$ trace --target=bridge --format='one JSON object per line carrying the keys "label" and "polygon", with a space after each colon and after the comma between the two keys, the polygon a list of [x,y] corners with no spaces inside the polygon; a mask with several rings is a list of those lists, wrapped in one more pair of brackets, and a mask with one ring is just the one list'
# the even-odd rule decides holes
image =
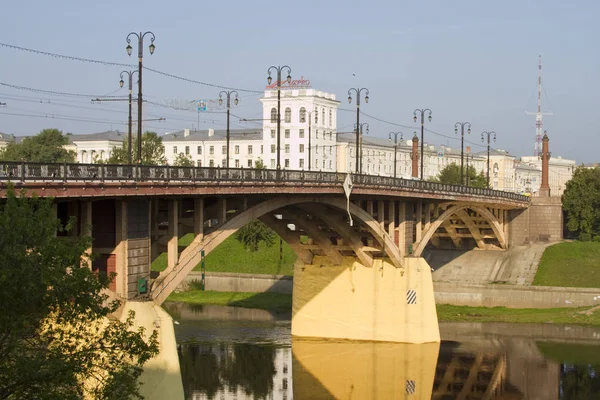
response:
{"label": "bridge", "polygon": [[[87,164],[50,164],[0,161],[0,198],[5,197],[9,184],[29,195],[54,198],[58,218],[65,223],[71,217],[77,217],[77,225],[70,235],[89,235],[93,238],[94,270],[117,273],[110,289],[124,300],[150,300],[160,305],[205,257],[236,230],[258,218],[280,235],[298,255],[295,276],[292,335],[420,343],[439,341],[430,266],[420,257],[427,247],[502,250],[514,245],[541,238],[555,240],[556,222],[550,228],[537,222],[556,213],[556,202],[548,203],[513,193],[408,179],[339,173],[282,170]],[[153,280],[150,276],[150,264],[160,252],[167,250],[168,268]],[[178,238],[192,232],[195,239],[184,250],[178,247]],[[140,293],[139,280],[149,283],[147,293]]]}

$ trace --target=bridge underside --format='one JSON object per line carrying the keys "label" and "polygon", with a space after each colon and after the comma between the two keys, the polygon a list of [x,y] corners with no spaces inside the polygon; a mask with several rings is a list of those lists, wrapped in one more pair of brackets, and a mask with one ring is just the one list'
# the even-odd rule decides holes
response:
{"label": "bridge underside", "polygon": [[[295,271],[292,334],[300,336],[307,336],[407,342],[439,341],[430,267],[420,257],[426,246],[471,248],[502,249],[507,247],[507,210],[467,203],[355,198],[349,203],[341,196],[206,196],[171,198],[121,198],[92,201],[63,201],[57,203],[57,215],[65,222],[74,215],[80,222],[73,234],[90,234],[94,239],[92,251],[97,255],[92,267],[106,273],[117,273],[110,289],[125,299],[152,299],[160,305],[200,262],[201,254],[207,255],[227,238],[252,220],[259,219],[271,228],[288,243],[298,256]],[[167,252],[167,268],[157,276],[151,276],[150,265],[160,254]],[[194,241],[185,248],[179,248],[178,239],[188,233],[194,233]]]}

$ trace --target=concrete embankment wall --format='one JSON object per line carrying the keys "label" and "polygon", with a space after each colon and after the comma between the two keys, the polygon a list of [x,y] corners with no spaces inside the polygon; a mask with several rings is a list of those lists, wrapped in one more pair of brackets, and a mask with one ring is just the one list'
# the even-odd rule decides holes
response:
{"label": "concrete embankment wall", "polygon": [[437,304],[445,304],[471,306],[481,306],[490,307],[503,306],[511,308],[540,308],[573,307],[600,305],[600,289],[583,288],[542,287],[506,285],[483,285],[434,282],[434,291]]}
{"label": "concrete embankment wall", "polygon": [[[479,284],[469,284],[434,282],[434,291],[436,303],[441,304],[494,307],[501,306],[512,308],[537,308],[576,307],[600,305],[600,289],[588,288],[573,288],[503,285]],[[293,276],[225,273],[206,273],[206,290],[240,292],[273,292],[291,294],[293,287]],[[184,291],[188,282],[201,279],[201,273],[192,271],[180,288]]]}

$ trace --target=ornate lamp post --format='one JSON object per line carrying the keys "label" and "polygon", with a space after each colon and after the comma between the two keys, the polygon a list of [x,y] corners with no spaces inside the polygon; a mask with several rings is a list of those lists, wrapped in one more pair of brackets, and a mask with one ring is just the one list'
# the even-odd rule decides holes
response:
{"label": "ornate lamp post", "polygon": [[235,93],[234,105],[237,105],[239,101],[238,96],[238,92],[234,90],[230,91],[221,91],[219,95],[219,105],[222,105],[223,101],[222,95],[226,95],[227,114],[226,137],[226,163],[225,168],[229,168],[230,152],[230,121],[231,95]]}
{"label": "ornate lamp post", "polygon": [[291,81],[291,68],[286,65],[282,66],[273,66],[269,67],[268,72],[268,76],[267,80],[269,85],[270,85],[272,81],[271,74],[271,70],[275,70],[277,73],[277,164],[276,166],[277,170],[281,170],[280,159],[280,126],[281,122],[280,113],[280,105],[281,83],[281,74],[283,69],[287,67],[288,74],[286,79],[289,84]]}
{"label": "ornate lamp post", "polygon": [[137,163],[141,165],[142,155],[142,102],[143,104],[142,95],[142,72],[143,68],[142,64],[143,52],[143,40],[146,35],[150,35],[151,44],[149,45],[149,49],[151,56],[155,50],[155,46],[153,43],[155,39],[155,35],[152,32],[148,31],[144,33],[140,33],[132,32],[126,36],[126,40],[128,44],[126,48],[127,53],[130,57],[132,53],[131,39],[130,38],[132,35],[138,37],[138,99],[137,97],[138,105],[138,141],[137,145],[138,149],[138,158]]}
{"label": "ornate lamp post", "polygon": [[466,125],[468,128],[467,133],[470,134],[471,130],[471,124],[468,122],[457,122],[455,125],[455,134],[459,133],[458,132],[458,127],[462,128],[461,129],[461,163],[460,167],[461,185],[464,185],[464,172],[463,168],[464,158],[464,129]]}
{"label": "ornate lamp post", "polygon": [[362,174],[362,164],[363,158],[362,145],[362,141],[363,131],[366,131],[366,134],[370,133],[369,132],[369,124],[367,123],[361,123],[356,127],[357,132],[360,132],[359,135],[357,154],[359,156],[358,161],[359,162],[358,169],[357,173]]}
{"label": "ornate lamp post", "polygon": [[121,78],[119,83],[121,88],[124,86],[123,74],[128,74],[128,88],[129,92],[128,101],[129,108],[128,119],[128,164],[132,165],[132,114],[132,80],[133,75],[139,71],[129,71],[125,70],[121,72],[120,77]]}
{"label": "ornate lamp post", "polygon": [[356,115],[357,119],[356,126],[356,173],[361,173],[362,165],[358,165],[363,163],[360,161],[359,154],[359,149],[361,145],[359,136],[360,136],[359,132],[360,124],[360,102],[361,92],[365,90],[365,103],[368,103],[369,99],[369,90],[366,88],[351,88],[348,92],[348,102],[351,104],[352,100],[351,94],[353,90],[356,94],[356,101],[357,111]]}
{"label": "ornate lamp post", "polygon": [[420,158],[420,179],[422,180],[424,179],[423,170],[424,148],[424,127],[425,113],[427,112],[429,113],[428,120],[430,123],[432,119],[432,111],[429,109],[416,109],[413,113],[413,118],[414,122],[417,122],[417,114],[420,113],[421,117],[421,142],[420,153],[421,151]]}
{"label": "ornate lamp post", "polygon": [[487,137],[487,176],[486,174],[487,180],[487,185],[489,189],[490,179],[490,173],[489,175],[490,169],[490,139],[493,134],[493,140],[495,143],[496,139],[496,132],[494,131],[483,131],[481,135],[482,142],[484,142],[486,135]]}
{"label": "ornate lamp post", "polygon": [[392,140],[392,135],[394,138],[394,178],[396,178],[397,174],[397,169],[396,167],[397,163],[397,151],[398,135],[400,135],[400,140],[404,139],[403,138],[403,133],[401,132],[391,132],[389,133],[389,137],[390,143]]}

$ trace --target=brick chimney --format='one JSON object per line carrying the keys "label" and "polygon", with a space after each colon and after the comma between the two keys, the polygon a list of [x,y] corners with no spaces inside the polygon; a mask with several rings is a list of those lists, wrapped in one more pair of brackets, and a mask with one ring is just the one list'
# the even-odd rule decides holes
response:
{"label": "brick chimney", "polygon": [[415,133],[412,140],[412,148],[411,152],[412,166],[412,177],[414,178],[418,178],[419,176],[419,157],[418,144],[419,140],[416,134],[417,133]]}
{"label": "brick chimney", "polygon": [[550,189],[548,180],[549,174],[549,161],[551,154],[549,151],[549,139],[545,130],[542,142],[542,152],[540,156],[542,161],[542,182],[539,191],[539,197],[550,197]]}

